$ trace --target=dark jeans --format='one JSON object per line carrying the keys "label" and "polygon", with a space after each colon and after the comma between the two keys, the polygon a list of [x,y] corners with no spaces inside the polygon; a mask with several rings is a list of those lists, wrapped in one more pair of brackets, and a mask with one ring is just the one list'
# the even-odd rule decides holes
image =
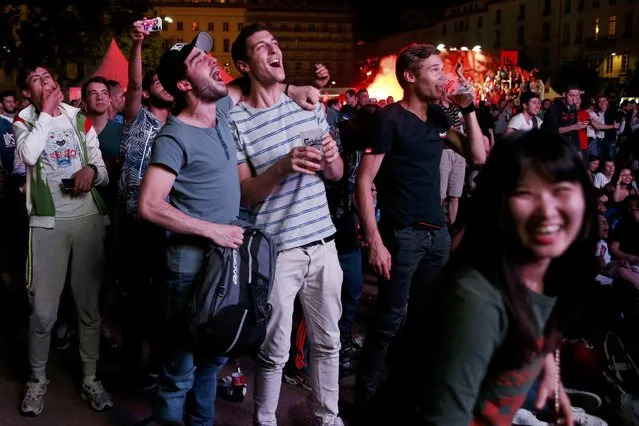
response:
{"label": "dark jeans", "polygon": [[410,228],[396,229],[380,229],[383,241],[392,256],[391,279],[379,282],[377,306],[374,322],[369,329],[360,358],[356,386],[358,403],[367,403],[377,389],[381,372],[384,367],[388,350],[397,333],[404,321],[410,322],[411,312],[420,310],[424,295],[435,277],[449,258],[451,243],[450,235],[447,229],[430,231]]}
{"label": "dark jeans", "polygon": [[182,422],[184,417],[185,425],[196,426],[210,426],[214,424],[215,417],[214,406],[217,384],[217,373],[226,364],[227,358],[194,354],[188,342],[186,326],[183,321],[190,297],[192,284],[196,274],[179,273],[169,271],[163,286],[165,332],[162,348],[162,367],[158,383],[158,393],[153,409],[153,419],[162,422]]}
{"label": "dark jeans", "polygon": [[339,322],[339,327],[342,340],[351,339],[352,328],[356,318],[363,286],[363,269],[361,248],[357,249],[343,253],[338,253],[339,262],[343,272],[343,278],[341,299],[342,305],[342,315]]}
{"label": "dark jeans", "polygon": [[162,302],[158,295],[158,289],[162,284],[162,271],[158,269],[158,265],[162,264],[164,258],[163,245],[163,230],[148,222],[138,220],[131,217],[123,217],[118,230],[119,237],[120,269],[119,274],[124,307],[122,327],[123,351],[124,358],[130,371],[134,373],[141,372],[143,365],[143,346],[146,339],[149,343],[149,363],[147,370],[152,373],[159,373],[160,364],[157,354],[158,341],[161,337],[159,324],[162,318],[162,312],[159,308]]}
{"label": "dark jeans", "polygon": [[612,159],[613,161],[616,157],[617,151],[617,143],[616,139],[604,139],[600,141],[600,155],[604,158]]}

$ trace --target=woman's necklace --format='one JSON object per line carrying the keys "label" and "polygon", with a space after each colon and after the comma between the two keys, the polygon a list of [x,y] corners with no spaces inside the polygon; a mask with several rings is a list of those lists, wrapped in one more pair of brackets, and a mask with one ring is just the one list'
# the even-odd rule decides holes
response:
{"label": "woman's necklace", "polygon": [[555,378],[555,396],[554,400],[555,404],[556,420],[556,425],[564,425],[563,417],[560,416],[560,408],[561,410],[560,403],[560,350],[558,347],[555,351],[556,377]]}

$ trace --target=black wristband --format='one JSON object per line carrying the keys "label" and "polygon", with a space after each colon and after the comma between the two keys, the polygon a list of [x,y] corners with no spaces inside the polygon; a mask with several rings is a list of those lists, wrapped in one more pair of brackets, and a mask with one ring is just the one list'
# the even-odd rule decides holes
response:
{"label": "black wristband", "polygon": [[290,84],[286,84],[284,93],[288,96],[288,92]]}
{"label": "black wristband", "polygon": [[89,163],[88,165],[87,163],[87,167],[91,168],[94,173],[94,177],[93,179],[94,183],[97,179],[98,175],[98,168],[93,164]]}
{"label": "black wristband", "polygon": [[466,115],[476,111],[476,108],[474,102],[471,102],[471,104],[461,109],[462,114]]}

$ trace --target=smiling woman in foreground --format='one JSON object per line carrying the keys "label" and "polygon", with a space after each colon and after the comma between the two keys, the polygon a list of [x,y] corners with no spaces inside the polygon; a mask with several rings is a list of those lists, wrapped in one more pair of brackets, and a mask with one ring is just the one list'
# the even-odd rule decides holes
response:
{"label": "smiling woman in foreground", "polygon": [[[594,256],[597,233],[597,218],[589,181],[584,165],[571,145],[558,135],[534,130],[515,140],[506,140],[496,145],[479,176],[465,233],[460,246],[431,289],[414,305],[422,307],[419,319],[407,323],[402,337],[401,364],[395,367],[386,388],[395,390],[378,396],[382,400],[394,399],[387,394],[401,394],[392,411],[406,417],[398,425],[509,425],[534,381],[540,379],[540,405],[548,397],[559,396],[558,412],[565,424],[571,424],[570,404],[561,384],[555,362],[555,352],[561,341],[561,334],[576,317],[595,275],[596,267]],[[412,384],[408,394],[396,390],[407,387],[407,380]]]}

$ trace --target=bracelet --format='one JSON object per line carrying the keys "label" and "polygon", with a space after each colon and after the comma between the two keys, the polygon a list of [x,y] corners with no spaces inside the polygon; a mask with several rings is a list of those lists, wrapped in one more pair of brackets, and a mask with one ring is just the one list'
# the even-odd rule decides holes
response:
{"label": "bracelet", "polygon": [[467,106],[461,109],[462,114],[466,115],[476,111],[476,108],[473,101],[472,103],[471,101],[470,105]]}
{"label": "bracelet", "polygon": [[94,176],[93,181],[95,182],[97,179],[98,175],[98,171],[97,167],[93,164],[89,163],[88,165],[87,163],[87,167],[91,168],[94,173]]}
{"label": "bracelet", "polygon": [[288,92],[290,84],[286,84],[284,93],[288,96]]}

